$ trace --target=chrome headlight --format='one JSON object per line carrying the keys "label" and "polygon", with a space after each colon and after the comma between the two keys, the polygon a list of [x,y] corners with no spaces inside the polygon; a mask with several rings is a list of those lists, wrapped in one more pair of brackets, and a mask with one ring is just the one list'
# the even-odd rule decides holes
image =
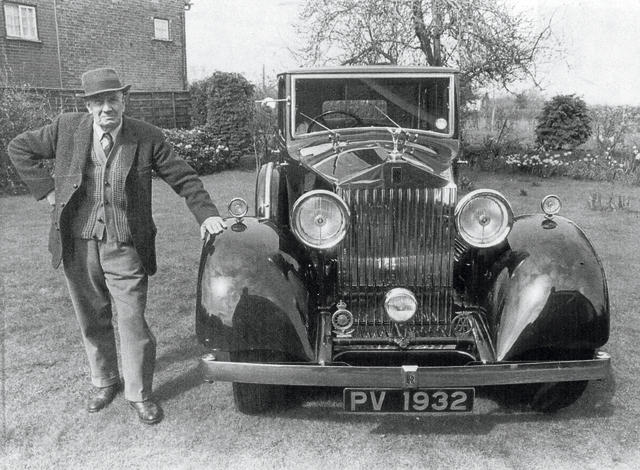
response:
{"label": "chrome headlight", "polygon": [[484,189],[471,192],[461,199],[455,209],[455,221],[458,232],[464,241],[474,247],[485,248],[497,245],[506,239],[513,225],[513,212],[506,198],[497,191]]}
{"label": "chrome headlight", "polygon": [[293,205],[291,218],[293,234],[304,244],[313,248],[326,249],[334,247],[345,237],[349,225],[350,213],[347,205],[340,197],[330,191],[322,190],[314,190],[302,195]]}

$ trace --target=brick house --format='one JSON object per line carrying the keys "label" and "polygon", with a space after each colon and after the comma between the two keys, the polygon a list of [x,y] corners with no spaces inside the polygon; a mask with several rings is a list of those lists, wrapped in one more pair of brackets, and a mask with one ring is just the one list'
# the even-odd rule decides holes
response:
{"label": "brick house", "polygon": [[68,89],[81,89],[80,76],[86,70],[103,66],[112,66],[117,70],[125,83],[132,84],[132,90],[159,91],[181,91],[187,89],[185,34],[185,12],[190,5],[188,0],[0,0],[0,83],[27,84],[33,87]]}

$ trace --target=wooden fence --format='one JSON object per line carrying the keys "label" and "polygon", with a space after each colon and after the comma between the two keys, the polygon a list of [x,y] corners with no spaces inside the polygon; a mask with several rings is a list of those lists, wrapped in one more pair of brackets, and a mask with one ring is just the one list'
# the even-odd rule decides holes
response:
{"label": "wooden fence", "polygon": [[[125,114],[132,117],[143,120],[163,128],[190,128],[190,112],[191,104],[189,92],[185,91],[130,91],[127,98]],[[86,110],[82,96],[82,90],[68,89],[51,89],[37,88],[32,91],[46,95],[51,106],[54,111],[63,112],[78,111],[82,112]]]}

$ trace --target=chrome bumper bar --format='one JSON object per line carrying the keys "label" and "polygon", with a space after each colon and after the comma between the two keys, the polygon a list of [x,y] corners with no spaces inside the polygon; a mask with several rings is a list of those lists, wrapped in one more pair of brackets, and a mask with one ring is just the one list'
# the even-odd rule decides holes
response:
{"label": "chrome bumper bar", "polygon": [[570,381],[595,380],[607,378],[610,368],[610,356],[603,352],[598,352],[595,358],[590,360],[527,362],[470,365],[445,367],[441,366],[427,367],[409,366],[389,367],[325,366],[309,364],[273,364],[217,361],[213,355],[204,355],[200,362],[200,367],[206,381],[225,381],[249,383],[307,386],[401,388],[432,387],[460,387]]}

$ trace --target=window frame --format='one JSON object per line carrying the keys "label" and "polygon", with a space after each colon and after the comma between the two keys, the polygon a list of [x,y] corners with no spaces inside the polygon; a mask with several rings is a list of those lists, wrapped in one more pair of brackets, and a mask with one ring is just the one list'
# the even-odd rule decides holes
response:
{"label": "window frame", "polygon": [[304,136],[327,132],[323,129],[309,133],[297,133],[295,120],[296,116],[295,107],[297,107],[296,84],[296,80],[349,79],[376,78],[445,78],[449,80],[448,101],[448,113],[449,131],[446,133],[429,130],[419,129],[410,129],[418,133],[442,137],[451,138],[455,135],[458,124],[455,120],[457,114],[456,109],[456,92],[457,83],[455,78],[455,74],[448,72],[372,72],[333,73],[329,73],[307,74],[297,74],[291,75],[291,110],[289,118],[290,132],[290,136],[295,139]]}
{"label": "window frame", "polygon": [[[172,42],[171,27],[171,21],[166,18],[157,17],[153,17],[153,39],[159,41],[168,42]],[[167,37],[165,38],[158,36],[157,22],[166,22],[166,31]]]}
{"label": "window frame", "polygon": [[[15,2],[3,2],[3,9],[5,32],[6,37],[10,39],[18,39],[27,41],[40,42],[38,27],[38,22],[37,5],[31,5]],[[17,35],[13,34],[10,34],[8,27],[8,7],[12,7],[10,6],[17,7],[17,15],[19,31]],[[26,11],[33,21],[33,28],[34,36],[27,36],[25,33],[25,22],[26,16],[22,15]]]}

